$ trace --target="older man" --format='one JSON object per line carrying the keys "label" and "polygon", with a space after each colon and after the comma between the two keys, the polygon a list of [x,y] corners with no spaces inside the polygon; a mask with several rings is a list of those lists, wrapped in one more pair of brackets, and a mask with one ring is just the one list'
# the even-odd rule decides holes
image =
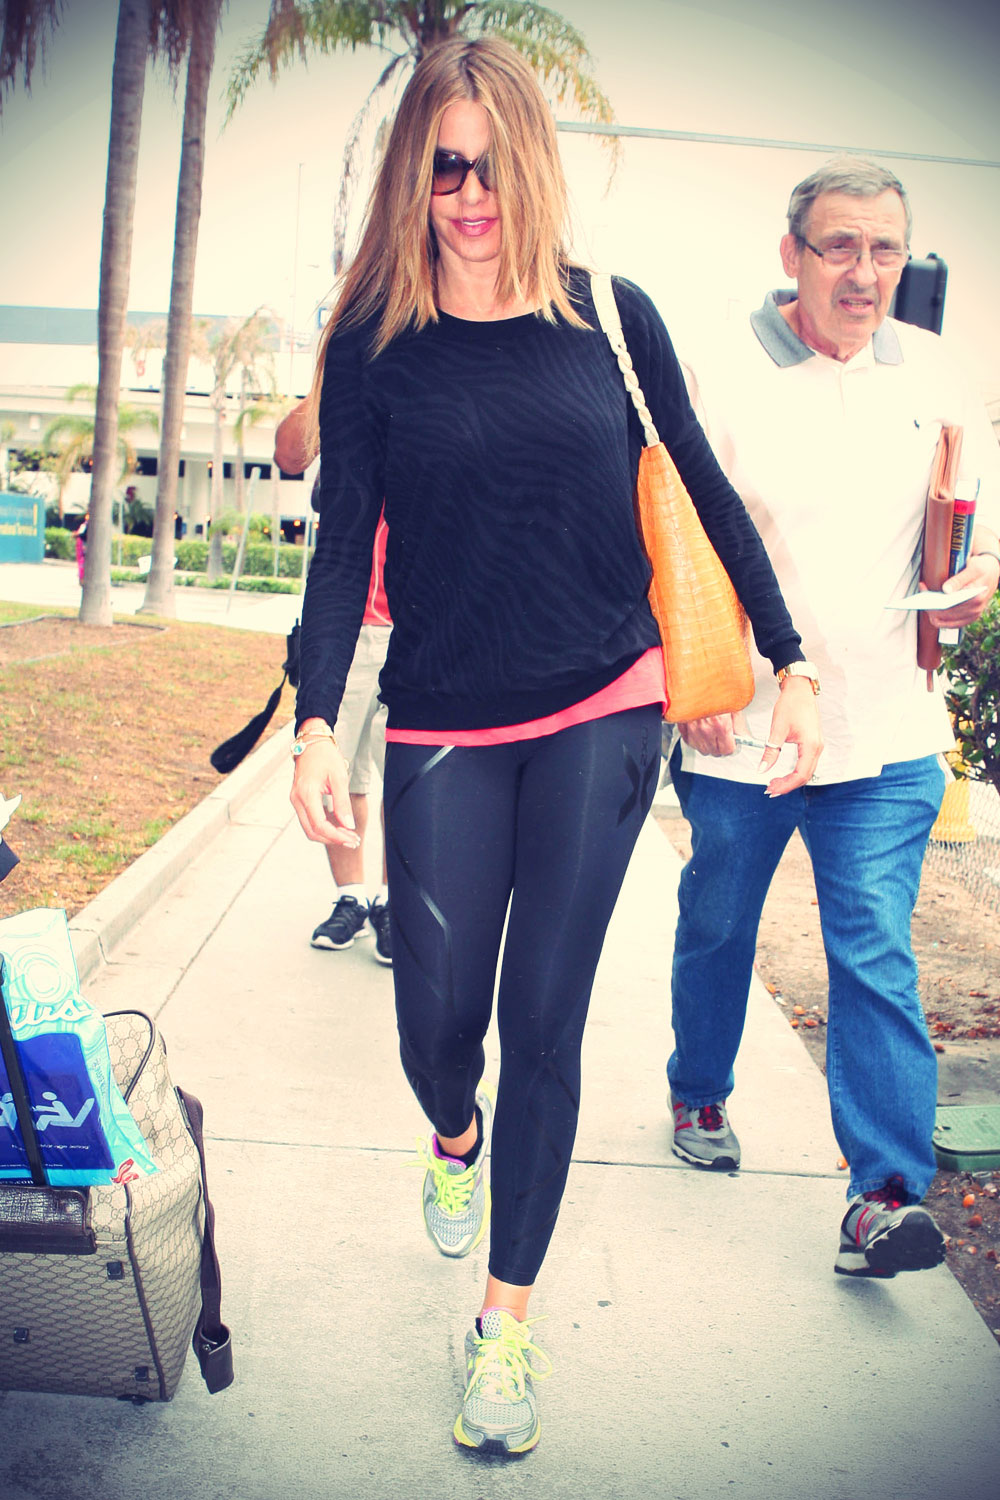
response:
{"label": "older man", "polygon": [[886,317],[908,255],[911,219],[904,188],[891,173],[867,161],[840,158],[795,187],[780,248],[783,267],[798,289],[772,293],[748,321],[686,367],[692,398],[718,457],[760,530],[802,638],[821,703],[825,748],[813,783],[781,799],[769,799],[757,769],[761,747],[777,688],[768,664],[757,660],[756,695],[747,713],[684,724],[672,764],[681,806],[691,825],[693,854],[682,875],[672,984],[675,1049],[668,1063],[676,1156],[699,1167],[737,1169],[741,1151],[725,1110],[744,1021],[760,914],[773,873],[793,830],[799,829],[812,859],[829,971],[827,1076],[834,1131],[851,1169],[836,1272],[877,1277],[933,1266],[944,1257],[942,1235],[921,1202],[932,1179],[937,1067],[917,991],[909,928],[925,846],[945,785],[939,753],[953,742],[940,690],[930,691],[916,664],[916,615],[886,607],[916,588],[928,476],[943,421],[965,429],[961,475],[982,481],[972,558],[946,587],[974,586],[974,596],[931,618],[940,625],[962,625],[980,616],[999,585],[1000,458],[982,403],[970,398],[936,336]]}

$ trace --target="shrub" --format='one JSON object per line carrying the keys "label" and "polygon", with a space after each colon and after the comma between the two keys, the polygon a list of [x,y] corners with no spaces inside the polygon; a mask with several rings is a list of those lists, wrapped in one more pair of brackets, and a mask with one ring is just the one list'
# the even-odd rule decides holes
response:
{"label": "shrub", "polygon": [[[274,588],[274,548],[270,542],[249,540],[245,549],[240,585],[247,579],[257,580],[251,586],[263,591],[285,592],[294,590]],[[116,533],[112,542],[112,563],[115,568],[134,569],[140,557],[152,554],[152,543],[150,537],[139,535],[120,536]],[[209,546],[207,541],[196,538],[178,540],[175,544],[176,567],[183,572],[205,573]],[[67,560],[75,560],[75,535],[70,529],[47,526],[45,533],[45,556]],[[301,577],[303,562],[303,548],[283,543],[278,550],[278,579],[295,581],[296,586]],[[229,586],[238,548],[232,543],[225,543],[222,550],[225,577],[219,580],[220,586]]]}
{"label": "shrub", "polygon": [[74,560],[76,555],[75,546],[75,536],[73,532],[64,528],[47,525],[45,529],[44,556],[65,560]]}
{"label": "shrub", "polygon": [[209,524],[208,531],[209,538],[218,535],[224,537],[239,533],[242,523],[242,515],[233,508],[225,511]]}
{"label": "shrub", "polygon": [[181,539],[175,543],[175,555],[178,567],[186,571],[205,572],[208,552],[208,543],[200,539]]}
{"label": "shrub", "polygon": [[121,567],[136,567],[139,557],[151,555],[152,547],[151,539],[147,536],[137,535],[130,535],[120,536],[116,533],[112,541],[112,561],[115,566],[119,565],[119,557]]}
{"label": "shrub", "polygon": [[123,504],[123,530],[127,533],[148,538],[152,538],[154,525],[154,509],[133,494]]}
{"label": "shrub", "polygon": [[1000,599],[998,595],[978,621],[964,628],[959,646],[944,648],[942,669],[946,675],[946,702],[954,723],[957,745],[962,764],[954,768],[957,774],[988,781],[1000,792]]}

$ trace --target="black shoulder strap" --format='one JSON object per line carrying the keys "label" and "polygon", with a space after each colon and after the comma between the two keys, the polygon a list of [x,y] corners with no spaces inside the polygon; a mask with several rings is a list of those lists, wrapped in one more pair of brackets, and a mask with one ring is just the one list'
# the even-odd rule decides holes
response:
{"label": "black shoulder strap", "polygon": [[184,1108],[199,1155],[205,1212],[205,1222],[201,1266],[202,1307],[193,1337],[193,1345],[208,1392],[215,1394],[232,1384],[234,1377],[230,1329],[221,1321],[221,1273],[214,1240],[214,1210],[208,1192],[203,1130],[203,1111],[200,1100],[177,1087],[176,1091]]}
{"label": "black shoulder strap", "polygon": [[48,1176],[43,1161],[21,1063],[7,1008],[4,959],[0,955],[0,1048],[33,1183],[37,1185],[48,1185]]}

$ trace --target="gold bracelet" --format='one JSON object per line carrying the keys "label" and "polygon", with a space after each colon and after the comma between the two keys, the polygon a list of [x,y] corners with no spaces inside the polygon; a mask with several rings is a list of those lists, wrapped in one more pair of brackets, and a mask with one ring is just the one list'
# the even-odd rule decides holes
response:
{"label": "gold bracelet", "polygon": [[308,746],[310,740],[329,739],[335,748],[339,750],[333,731],[328,729],[306,731],[295,737],[291,749],[292,759],[297,759]]}

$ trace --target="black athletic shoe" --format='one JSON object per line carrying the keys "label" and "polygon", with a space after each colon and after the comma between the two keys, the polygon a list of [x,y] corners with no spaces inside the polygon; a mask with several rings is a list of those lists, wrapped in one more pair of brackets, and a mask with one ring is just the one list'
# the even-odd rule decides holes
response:
{"label": "black athletic shoe", "polygon": [[340,897],[328,919],[317,927],[310,938],[314,947],[335,950],[347,949],[353,945],[356,936],[363,935],[368,917],[367,907],[352,896],[346,895]]}
{"label": "black athletic shoe", "polygon": [[392,936],[389,904],[376,900],[369,905],[368,918],[375,935],[375,957],[378,962],[388,966],[392,966]]}

